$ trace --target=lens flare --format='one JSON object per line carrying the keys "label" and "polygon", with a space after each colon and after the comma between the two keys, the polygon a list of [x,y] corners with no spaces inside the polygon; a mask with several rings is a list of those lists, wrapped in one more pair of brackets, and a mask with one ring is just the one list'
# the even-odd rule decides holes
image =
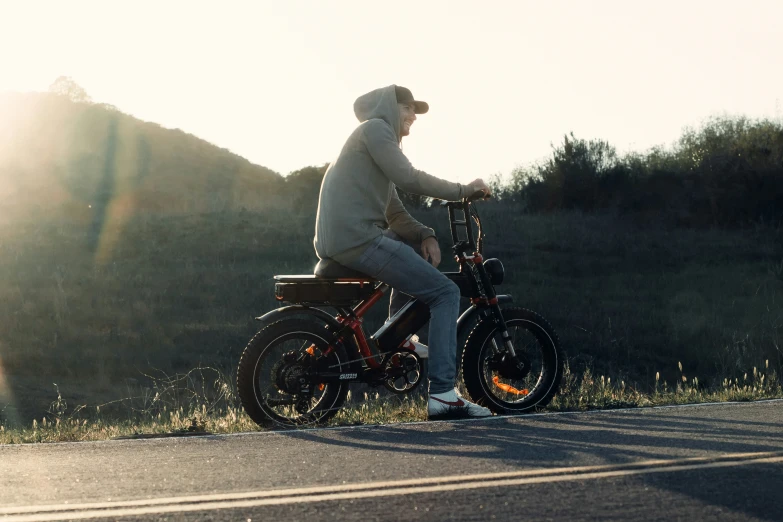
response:
{"label": "lens flare", "polygon": [[3,362],[2,355],[0,355],[0,425],[17,425],[19,420],[16,414],[16,410],[11,390],[7,381],[5,369]]}

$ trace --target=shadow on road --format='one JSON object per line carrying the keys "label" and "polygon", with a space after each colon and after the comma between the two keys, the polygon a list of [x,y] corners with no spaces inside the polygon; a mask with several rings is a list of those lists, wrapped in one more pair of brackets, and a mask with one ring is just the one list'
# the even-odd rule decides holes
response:
{"label": "shadow on road", "polygon": [[[465,458],[469,466],[473,459],[502,461],[503,467],[551,468],[571,466],[575,460],[585,465],[618,464],[643,460],[715,455],[733,453],[780,451],[783,447],[783,404],[756,405],[765,409],[758,417],[766,420],[726,420],[712,417],[718,412],[713,408],[694,408],[671,410],[650,410],[641,415],[610,412],[587,415],[561,415],[494,419],[482,422],[435,424],[427,432],[404,425],[341,430],[291,432],[289,437],[326,445],[377,452],[417,454],[423,457]],[[769,490],[743,492],[744,484],[758,483],[759,473],[767,473],[779,483],[778,491],[783,491],[783,476],[778,465],[752,465],[711,472],[687,472],[688,476],[694,475],[696,479],[682,480],[669,473],[635,476],[653,486],[693,497],[703,502],[764,519],[783,520],[783,506],[769,504]],[[738,489],[744,496],[739,509],[737,502]],[[723,480],[711,482],[710,477],[719,475]],[[471,473],[470,468],[460,468],[460,472]]]}

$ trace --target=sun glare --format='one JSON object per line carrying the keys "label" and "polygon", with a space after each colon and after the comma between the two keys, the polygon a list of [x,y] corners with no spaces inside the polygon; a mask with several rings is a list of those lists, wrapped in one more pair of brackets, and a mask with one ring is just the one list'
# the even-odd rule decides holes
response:
{"label": "sun glare", "polygon": [[[12,395],[11,389],[7,381],[6,375],[3,362],[2,355],[0,355],[0,426],[7,425],[15,425],[18,420]],[[2,345],[0,345],[0,349],[2,349]]]}
{"label": "sun glare", "polygon": [[[20,113],[17,107],[14,106],[10,97],[5,96],[0,91],[0,167],[2,161],[7,157],[7,153],[13,144],[13,135],[14,129],[17,129],[21,122],[19,121]],[[2,177],[0,177],[0,194],[2,194]]]}

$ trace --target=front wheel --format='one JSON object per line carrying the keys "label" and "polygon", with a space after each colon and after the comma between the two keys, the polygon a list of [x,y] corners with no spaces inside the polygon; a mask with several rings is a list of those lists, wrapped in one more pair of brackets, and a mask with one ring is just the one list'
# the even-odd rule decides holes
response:
{"label": "front wheel", "polygon": [[463,377],[469,395],[478,404],[482,405],[499,414],[521,413],[547,405],[558,391],[563,370],[563,357],[558,338],[552,327],[539,315],[529,310],[520,308],[506,308],[502,312],[515,353],[525,363],[523,371],[509,369],[506,349],[498,326],[490,319],[483,320],[477,324],[469,336],[465,346],[462,363]]}

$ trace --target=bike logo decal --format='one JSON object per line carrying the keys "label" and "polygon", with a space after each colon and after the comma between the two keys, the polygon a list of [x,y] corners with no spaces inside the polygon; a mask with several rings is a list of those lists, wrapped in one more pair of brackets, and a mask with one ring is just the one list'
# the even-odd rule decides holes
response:
{"label": "bike logo decal", "polygon": [[343,374],[340,374],[339,379],[340,380],[345,380],[354,379],[358,377],[358,373],[347,373]]}

